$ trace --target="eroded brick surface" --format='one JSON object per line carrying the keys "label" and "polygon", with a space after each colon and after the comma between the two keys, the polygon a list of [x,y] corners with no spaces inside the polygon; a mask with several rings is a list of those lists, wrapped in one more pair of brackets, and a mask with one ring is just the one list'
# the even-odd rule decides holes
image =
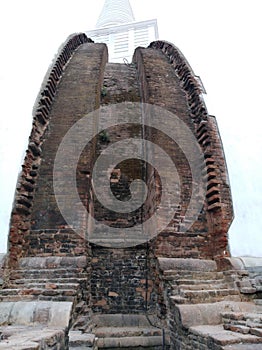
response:
{"label": "eroded brick surface", "polygon": [[[8,267],[0,297],[2,301],[15,303],[23,301],[72,302],[72,310],[67,324],[73,328],[71,346],[94,346],[94,335],[87,335],[95,326],[90,316],[108,316],[111,321],[113,313],[118,321],[130,316],[130,325],[118,323],[116,327],[100,324],[96,330],[100,337],[99,344],[106,347],[137,346],[161,348],[165,339],[166,348],[179,349],[222,350],[243,342],[248,345],[262,343],[259,302],[256,308],[251,301],[261,293],[259,276],[253,276],[253,283],[247,273],[236,271],[221,258],[229,256],[227,232],[233,217],[231,196],[223,149],[215,118],[208,115],[201,94],[201,88],[191,68],[178,49],[169,43],[153,42],[148,49],[137,48],[132,65],[107,63],[107,50],[105,44],[95,44],[81,34],[72,37],[66,44],[48,73],[43,85],[34,117],[33,127],[12,213],[9,238]],[[130,158],[110,168],[109,184],[113,195],[124,204],[131,198],[130,185],[134,179],[142,179],[147,185],[148,192],[144,203],[132,213],[125,214],[110,210],[101,204],[96,196],[92,171],[94,164],[103,151],[115,143],[132,137],[140,140],[139,147],[149,154],[153,150],[143,144],[142,137],[161,146],[175,165],[179,176],[178,203],[166,203],[166,209],[174,214],[169,224],[160,234],[144,240],[137,237],[136,244],[130,244],[126,231],[153,216],[154,212],[161,203],[161,179],[156,169],[145,161],[132,159],[124,146],[119,151],[120,155]],[[59,211],[53,187],[53,168],[57,150],[68,130],[81,118],[101,107],[97,123],[89,122],[94,134],[108,117],[117,120],[119,125],[100,131],[82,151],[76,169],[76,182],[80,203],[74,203],[70,193],[61,191],[58,195],[71,205],[73,223],[70,227]],[[188,140],[182,131],[178,143],[157,129],[146,126],[142,109],[131,123],[123,124],[132,114],[132,102],[153,104],[169,111],[185,124],[194,136],[203,156],[199,163],[207,184],[203,204],[196,194],[191,205],[203,208],[189,230],[182,230],[191,218],[187,210],[191,198],[192,186],[191,165],[182,150],[189,150]],[[52,346],[66,347],[68,343],[67,334],[54,334]],[[79,208],[82,204],[101,225],[101,231],[93,231],[93,223]],[[107,106],[122,103],[126,104],[125,115],[115,108],[114,115],[107,112]],[[66,158],[73,159],[77,137],[72,142]],[[146,328],[141,330],[141,314],[147,314]],[[37,321],[48,319],[48,312],[43,310]],[[165,167],[165,172],[170,179],[173,175],[172,168]],[[111,235],[107,236],[106,227],[113,228]],[[75,232],[74,226],[81,227],[81,233]],[[242,311],[243,300],[249,302]],[[60,171],[65,173],[69,170],[62,166]],[[37,348],[38,344],[32,342],[28,345]],[[161,157],[154,157],[161,164]],[[246,315],[252,311],[256,316]],[[170,121],[169,130],[174,127]]]}

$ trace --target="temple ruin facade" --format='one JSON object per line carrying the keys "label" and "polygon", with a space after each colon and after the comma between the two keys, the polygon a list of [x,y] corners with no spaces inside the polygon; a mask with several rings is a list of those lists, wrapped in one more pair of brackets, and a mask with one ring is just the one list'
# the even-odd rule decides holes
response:
{"label": "temple ruin facade", "polygon": [[[69,36],[46,74],[34,109],[33,124],[25,159],[19,179],[11,218],[8,251],[2,264],[0,298],[0,349],[65,349],[105,348],[110,349],[196,349],[207,350],[262,349],[262,329],[261,278],[254,267],[248,269],[245,261],[231,257],[228,241],[228,230],[233,219],[233,207],[224,152],[215,117],[208,114],[204,101],[202,86],[181,51],[172,44],[164,41],[154,41],[147,48],[139,47],[134,52],[132,63],[109,63],[107,45],[94,42],[83,33]],[[96,186],[97,178],[101,196],[109,191],[123,208],[137,194],[142,203],[129,212],[107,206],[100,201]],[[96,163],[101,158],[106,169],[94,171]],[[113,155],[106,153],[108,149],[121,160],[113,164]],[[165,179],[173,184],[164,194]],[[131,187],[136,180],[144,183],[144,187]],[[135,139],[137,153],[133,150],[132,143]],[[92,139],[86,136],[91,129]],[[167,215],[168,223],[161,224]],[[104,176],[108,181],[98,182]]]}

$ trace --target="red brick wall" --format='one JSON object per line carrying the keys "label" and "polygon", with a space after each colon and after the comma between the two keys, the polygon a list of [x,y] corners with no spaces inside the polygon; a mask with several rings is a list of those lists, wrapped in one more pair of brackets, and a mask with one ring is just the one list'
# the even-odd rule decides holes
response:
{"label": "red brick wall", "polygon": [[[179,175],[181,195],[179,203],[175,207],[172,202],[167,210],[173,210],[174,216],[169,226],[150,244],[156,256],[208,258],[217,258],[228,254],[228,242],[227,233],[233,214],[230,190],[222,144],[214,117],[209,116],[201,96],[201,90],[188,63],[178,49],[172,45],[164,42],[155,42],[147,49],[137,48],[134,57],[134,64],[130,70],[124,65],[116,65],[115,77],[108,75],[104,78],[104,72],[107,59],[107,52],[104,44],[91,44],[83,34],[70,39],[63,49],[45,81],[36,110],[28,149],[18,187],[15,204],[12,214],[9,241],[10,262],[14,263],[20,256],[43,254],[67,254],[76,255],[86,252],[84,238],[78,237],[70,229],[61,215],[56,203],[52,185],[53,163],[58,146],[69,128],[85,114],[100,107],[101,92],[105,88],[102,104],[118,103],[124,101],[136,102],[141,101],[162,107],[178,116],[195,136],[204,156],[203,165],[203,173],[207,181],[207,192],[202,209],[197,220],[187,232],[183,232],[182,228],[192,189],[192,177],[190,173],[190,166],[179,145],[161,132],[146,127],[136,131],[163,147],[175,164]],[[95,140],[91,148],[82,152],[77,169],[77,180],[79,196],[84,204],[92,209],[93,205],[97,216],[105,223],[119,221],[119,217],[104,211],[93,199],[89,174],[92,170],[93,162],[98,154],[97,147],[104,147]],[[147,165],[146,179],[150,192],[143,209],[149,217],[160,199],[161,180],[154,169]],[[123,130],[110,130],[111,142],[117,141],[119,131],[122,138],[130,136],[135,131],[127,128]],[[141,175],[143,165],[139,164],[140,171],[133,172],[132,165],[125,171],[133,176]],[[183,147],[187,149],[187,140],[181,136]],[[75,209],[76,220],[83,220]],[[165,169],[168,174],[171,178],[172,174],[170,169]],[[194,205],[199,205],[197,196]],[[58,237],[63,237],[63,243]]]}
{"label": "red brick wall", "polygon": [[[48,236],[41,239],[31,231],[32,227],[39,229],[60,229],[63,221],[56,205],[52,188],[52,165],[59,142],[70,126],[86,112],[98,107],[100,103],[100,92],[103,68],[107,59],[106,47],[102,44],[96,45],[82,33],[70,37],[60,50],[54,63],[48,71],[42,85],[35,108],[32,130],[29,140],[28,148],[17,187],[15,202],[11,216],[11,221],[9,237],[9,266],[14,265],[19,258],[28,254],[45,253],[46,246],[51,250],[57,251],[57,242],[52,244],[52,237],[47,244]],[[75,82],[80,80],[76,91]],[[70,78],[70,72],[75,75]]]}
{"label": "red brick wall", "polygon": [[150,49],[137,49],[134,56],[134,62],[137,64],[143,102],[158,105],[170,111],[180,118],[193,132],[201,147],[204,158],[203,163],[203,176],[206,176],[207,188],[206,198],[198,219],[186,233],[180,230],[190,195],[191,182],[190,171],[186,160],[175,144],[156,133],[154,139],[164,146],[166,151],[173,159],[179,172],[182,191],[180,206],[178,207],[173,220],[167,228],[158,237],[154,243],[154,251],[157,256],[177,257],[216,258],[229,254],[227,233],[233,216],[232,202],[224,154],[220,137],[214,117],[209,117],[201,95],[201,90],[191,68],[179,50],[172,45],[164,42],[155,42],[150,45]]}

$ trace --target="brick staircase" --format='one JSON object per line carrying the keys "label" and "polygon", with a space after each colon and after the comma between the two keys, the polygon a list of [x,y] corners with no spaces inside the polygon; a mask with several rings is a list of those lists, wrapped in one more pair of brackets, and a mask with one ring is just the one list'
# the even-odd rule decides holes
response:
{"label": "brick staircase", "polygon": [[[215,261],[192,259],[177,259],[159,258],[158,262],[166,292],[171,318],[170,322],[171,328],[171,342],[174,349],[191,350],[194,343],[194,348],[204,350],[255,349],[262,349],[262,307],[252,302],[242,301],[247,299],[246,294],[252,292],[252,287],[248,279],[248,272],[241,270],[223,271],[218,271]],[[240,293],[242,287],[244,294]]]}

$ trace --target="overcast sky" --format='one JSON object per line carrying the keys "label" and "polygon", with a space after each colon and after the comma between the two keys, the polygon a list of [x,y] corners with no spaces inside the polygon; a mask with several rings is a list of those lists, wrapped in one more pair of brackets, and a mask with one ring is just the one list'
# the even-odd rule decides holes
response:
{"label": "overcast sky", "polygon": [[[207,92],[206,100],[209,113],[216,116],[219,126],[225,150],[229,171],[235,210],[235,219],[230,231],[230,247],[233,255],[245,255],[262,256],[262,168],[261,159],[262,151],[261,110],[262,54],[261,35],[262,31],[261,10],[261,0],[164,0],[160,1],[140,0],[130,0],[137,20],[158,18],[158,22],[160,38],[174,43],[183,52],[196,74],[200,75]],[[1,47],[0,64],[0,85],[1,107],[0,134],[0,252],[5,251],[9,219],[17,178],[27,145],[32,121],[32,108],[44,76],[57,50],[70,34],[93,29],[104,2],[103,0],[22,0],[2,0],[0,6],[0,43]]]}

